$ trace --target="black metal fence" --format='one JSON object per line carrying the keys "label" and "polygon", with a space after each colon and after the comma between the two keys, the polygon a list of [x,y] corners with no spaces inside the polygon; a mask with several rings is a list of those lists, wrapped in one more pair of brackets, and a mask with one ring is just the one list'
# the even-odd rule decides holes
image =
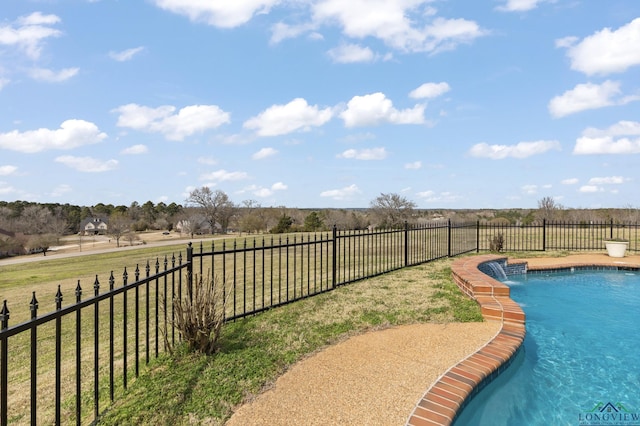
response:
{"label": "black metal fence", "polygon": [[545,220],[526,225],[485,223],[477,222],[478,238],[478,251],[491,250],[494,243],[499,240],[502,242],[502,251],[539,251],[554,250],[577,251],[603,250],[607,239],[626,239],[629,243],[628,249],[632,252],[638,252],[640,239],[640,224],[609,221],[582,223],[566,222],[549,222]]}
{"label": "black metal fence", "polygon": [[140,367],[181,339],[173,324],[173,301],[182,298],[197,276],[206,277],[223,288],[226,304],[225,319],[231,321],[304,298],[329,291],[339,286],[406,267],[474,251],[489,250],[497,237],[502,241],[501,250],[508,251],[562,250],[602,250],[605,238],[624,237],[630,240],[630,250],[638,251],[638,225],[606,223],[592,224],[542,223],[525,226],[472,223],[455,224],[449,221],[422,226],[407,226],[394,230],[342,231],[283,237],[256,238],[249,242],[212,242],[210,246],[187,247],[185,255],[181,253],[138,267],[131,273],[125,268],[120,278],[111,273],[106,285],[97,279],[83,288],[79,280],[71,304],[63,306],[64,297],[59,287],[55,296],[56,310],[40,316],[36,294],[32,294],[29,320],[13,326],[9,325],[10,314],[8,301],[4,301],[0,314],[0,424],[84,424],[94,422],[100,414],[140,373]]}
{"label": "black metal fence", "polygon": [[64,296],[59,288],[55,296],[56,310],[42,315],[38,311],[38,301],[34,291],[30,305],[31,319],[14,326],[9,326],[10,312],[8,302],[4,301],[0,314],[0,424],[20,423],[43,424],[83,424],[95,421],[103,410],[140,374],[140,368],[181,338],[174,325],[173,301],[182,298],[198,275],[212,279],[214,284],[223,286],[227,303],[226,320],[231,321],[333,289],[339,286],[408,266],[476,250],[475,225],[456,225],[451,222],[419,227],[406,226],[401,230],[341,231],[287,237],[255,239],[251,242],[212,242],[210,247],[187,247],[185,256],[179,254],[138,267],[131,274],[126,268],[118,279],[112,272],[106,286],[97,279],[90,285],[90,296],[83,299],[86,290],[78,280],[73,303],[63,307]]}

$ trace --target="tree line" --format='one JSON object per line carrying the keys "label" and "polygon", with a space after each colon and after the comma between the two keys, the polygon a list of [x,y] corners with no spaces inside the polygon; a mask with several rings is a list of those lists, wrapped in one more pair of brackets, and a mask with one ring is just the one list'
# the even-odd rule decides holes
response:
{"label": "tree line", "polygon": [[402,227],[404,223],[419,224],[437,220],[473,221],[477,220],[525,225],[537,220],[562,220],[585,223],[612,219],[637,223],[640,219],[640,210],[631,206],[619,209],[567,209],[549,196],[538,200],[538,209],[435,209],[431,210],[417,209],[416,203],[397,193],[382,193],[371,201],[368,208],[358,209],[305,209],[284,207],[264,207],[254,200],[245,200],[237,204],[223,191],[204,186],[191,191],[183,204],[146,201],[143,205],[134,201],[129,206],[98,203],[93,206],[17,201],[10,202],[0,201],[0,256],[15,253],[39,251],[46,253],[49,247],[59,244],[61,236],[82,233],[81,225],[85,219],[99,218],[108,223],[108,233],[119,247],[121,239],[128,240],[131,244],[138,238],[137,233],[150,230],[162,230],[178,232],[188,235],[236,232],[249,234],[269,232],[274,233],[327,231],[334,225],[340,229],[393,228]]}

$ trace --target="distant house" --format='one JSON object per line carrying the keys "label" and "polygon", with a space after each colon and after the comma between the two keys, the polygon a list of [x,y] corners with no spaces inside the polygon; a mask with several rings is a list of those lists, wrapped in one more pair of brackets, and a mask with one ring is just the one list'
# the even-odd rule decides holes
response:
{"label": "distant house", "polygon": [[[181,220],[175,225],[175,229],[182,234],[213,234],[212,229],[210,224],[204,216],[196,215],[188,219]],[[216,222],[216,229],[219,230],[220,228]]]}
{"label": "distant house", "polygon": [[86,235],[104,235],[108,230],[108,223],[106,219],[95,217],[91,218],[87,218],[81,222],[80,227],[80,233]]}

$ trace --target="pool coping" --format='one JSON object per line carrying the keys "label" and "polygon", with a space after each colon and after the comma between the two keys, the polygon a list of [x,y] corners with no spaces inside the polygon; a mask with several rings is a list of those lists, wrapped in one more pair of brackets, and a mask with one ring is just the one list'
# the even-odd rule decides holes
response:
{"label": "pool coping", "polygon": [[480,349],[446,371],[427,391],[418,403],[406,423],[407,426],[419,426],[450,425],[456,417],[458,413],[474,395],[501,373],[509,364],[523,343],[525,335],[525,315],[519,305],[510,298],[509,287],[480,271],[478,265],[491,261],[506,260],[505,256],[493,255],[489,254],[456,259],[451,266],[454,281],[463,292],[480,304],[482,315],[486,321],[501,321],[501,328],[493,338]]}
{"label": "pool coping", "polygon": [[456,259],[451,266],[454,281],[463,292],[480,304],[483,317],[486,321],[500,321],[502,326],[496,335],[480,349],[449,369],[430,387],[419,401],[407,421],[405,426],[421,426],[450,425],[455,419],[457,415],[472,398],[476,394],[508,367],[522,346],[526,332],[526,316],[518,304],[511,299],[508,286],[480,271],[479,266],[484,263],[494,261],[507,261],[508,265],[525,264],[528,271],[553,272],[567,271],[572,268],[615,269],[640,269],[640,261],[635,259],[628,261],[620,259],[595,258],[587,255],[564,258],[509,259],[505,256],[489,254]]}

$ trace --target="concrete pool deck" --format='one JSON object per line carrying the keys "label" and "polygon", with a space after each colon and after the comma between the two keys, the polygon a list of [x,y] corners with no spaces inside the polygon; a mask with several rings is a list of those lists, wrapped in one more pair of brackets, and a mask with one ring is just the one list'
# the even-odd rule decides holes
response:
{"label": "concrete pool deck", "polygon": [[[481,263],[506,257],[498,255],[480,255],[455,259],[452,265],[455,280],[463,291],[479,301],[486,321],[482,323],[419,324],[366,333],[332,346],[296,364],[269,389],[236,410],[226,425],[289,425],[294,424],[317,425],[409,425],[414,426],[449,425],[468,398],[501,372],[521,345],[525,335],[524,314],[516,303],[509,298],[508,287],[480,272],[477,267]],[[591,253],[552,258],[509,259],[509,263],[527,262],[529,269],[554,269],[575,266],[601,266],[640,267],[640,255],[612,258],[600,253]]]}

